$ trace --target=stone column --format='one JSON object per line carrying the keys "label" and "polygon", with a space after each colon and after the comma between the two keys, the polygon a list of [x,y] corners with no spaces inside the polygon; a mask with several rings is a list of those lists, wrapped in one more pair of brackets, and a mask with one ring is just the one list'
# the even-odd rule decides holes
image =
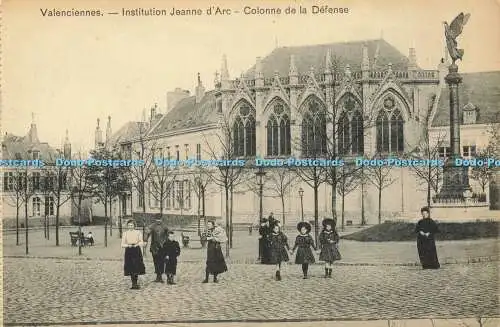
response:
{"label": "stone column", "polygon": [[460,138],[460,118],[459,95],[458,88],[463,79],[458,72],[458,67],[455,63],[449,66],[449,74],[444,78],[449,87],[450,115],[450,156],[444,168],[443,175],[443,185],[438,197],[446,199],[453,198],[462,198],[464,190],[470,190],[468,174],[468,167],[462,167],[454,165],[456,160],[461,158]]}

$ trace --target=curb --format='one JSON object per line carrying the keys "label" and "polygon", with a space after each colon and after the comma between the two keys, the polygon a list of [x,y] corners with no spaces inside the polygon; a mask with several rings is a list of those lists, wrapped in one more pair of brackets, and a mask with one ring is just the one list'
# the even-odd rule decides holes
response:
{"label": "curb", "polygon": [[[59,257],[41,256],[19,255],[4,255],[3,258],[26,259],[44,259],[57,260],[80,261],[96,261],[119,262],[124,261],[120,258],[100,258],[78,257]],[[470,264],[479,263],[498,262],[500,261],[500,257],[489,256],[487,257],[478,257],[459,260],[445,260],[439,264],[443,265]],[[418,262],[398,263],[360,263],[338,262],[334,266],[377,266],[400,267],[416,267],[422,265]],[[261,265],[260,263],[254,260],[237,260],[233,261],[229,258],[226,258],[228,264],[237,264],[235,265],[252,264]],[[200,263],[200,260],[185,260],[178,263]],[[312,265],[324,265],[320,262],[317,262]]]}

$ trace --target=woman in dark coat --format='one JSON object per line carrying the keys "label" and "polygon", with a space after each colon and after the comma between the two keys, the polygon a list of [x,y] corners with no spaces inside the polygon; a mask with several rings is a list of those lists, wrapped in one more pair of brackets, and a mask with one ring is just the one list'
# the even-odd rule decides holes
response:
{"label": "woman in dark coat", "polygon": [[171,285],[175,285],[174,278],[176,274],[177,262],[177,258],[181,252],[179,243],[175,240],[175,236],[173,231],[169,231],[167,240],[164,247],[165,259],[165,272],[167,275],[167,284]]}
{"label": "woman in dark coat", "polygon": [[311,229],[311,225],[306,222],[300,222],[297,226],[297,228],[300,233],[296,238],[294,246],[292,250],[292,256],[297,248],[297,253],[295,261],[296,264],[301,264],[302,266],[303,276],[304,280],[308,278],[308,271],[309,265],[315,263],[315,259],[311,247],[317,250],[312,237],[310,234]]}
{"label": "woman in dark coat", "polygon": [[319,239],[321,251],[319,256],[319,260],[325,262],[325,278],[332,278],[332,272],[333,262],[342,258],[338,249],[338,243],[340,238],[335,228],[335,221],[332,219],[324,219],[322,223],[323,229],[319,236]]}
{"label": "woman in dark coat", "polygon": [[273,230],[270,236],[269,241],[269,245],[270,249],[269,254],[269,260],[268,264],[276,265],[275,279],[279,281],[281,280],[280,270],[282,262],[288,262],[289,260],[288,252],[290,249],[286,235],[281,231],[280,225],[277,223],[273,225]]}
{"label": "woman in dark coat", "polygon": [[417,234],[417,247],[420,260],[423,269],[439,269],[440,267],[439,261],[438,259],[435,241],[435,234],[439,232],[438,227],[435,221],[430,218],[430,211],[428,207],[421,208],[421,213],[423,218],[417,223],[415,230]]}
{"label": "woman in dark coat", "polygon": [[208,242],[207,247],[206,274],[205,278],[202,283],[208,283],[209,277],[212,273],[214,277],[214,284],[218,282],[217,276],[221,273],[228,271],[227,266],[225,262],[224,256],[222,252],[221,243],[225,243],[227,239],[225,232],[220,226],[215,226],[215,221],[210,221],[206,224],[208,228],[207,237]]}
{"label": "woman in dark coat", "polygon": [[121,247],[125,248],[124,261],[124,276],[131,276],[132,285],[131,289],[139,289],[138,280],[138,275],[145,275],[145,266],[143,261],[143,257],[142,253],[141,248],[144,245],[142,232],[135,230],[136,226],[134,220],[129,220],[127,223],[128,230],[123,233],[122,238]]}

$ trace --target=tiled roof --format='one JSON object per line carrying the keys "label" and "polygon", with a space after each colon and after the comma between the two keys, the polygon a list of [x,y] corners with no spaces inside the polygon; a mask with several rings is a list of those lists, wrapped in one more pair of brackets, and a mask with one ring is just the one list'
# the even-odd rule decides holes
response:
{"label": "tiled roof", "polygon": [[196,96],[191,96],[181,100],[165,115],[162,118],[158,124],[148,135],[153,136],[167,132],[206,125],[207,124],[217,122],[218,118],[215,103],[215,91],[208,91],[204,96],[200,102],[196,103]]}
{"label": "tiled roof", "polygon": [[149,127],[148,123],[144,122],[137,122],[131,121],[122,126],[118,131],[114,133],[111,137],[110,143],[115,144],[128,141],[137,137],[138,137],[141,132],[145,133]]}
{"label": "tiled roof", "polygon": [[[366,45],[368,49],[368,55],[370,62],[370,67],[373,68],[374,59],[378,47],[377,67],[384,67],[390,63],[392,64],[393,70],[406,70],[408,65],[408,58],[398,50],[383,39],[379,40],[370,40],[350,42],[300,46],[278,48],[273,51],[261,61],[264,77],[272,77],[275,71],[279,72],[280,76],[288,76],[290,68],[290,58],[292,54],[295,56],[295,61],[299,74],[304,74],[314,67],[315,72],[322,73],[325,69],[327,52],[330,50],[332,55],[338,58],[341,66],[349,64],[352,70],[361,70],[363,45]],[[253,78],[255,74],[255,65],[245,73],[248,78]]]}
{"label": "tiled roof", "polygon": [[[461,111],[465,105],[471,103],[479,110],[476,122],[478,124],[500,123],[500,71],[493,71],[491,72],[467,73],[460,74],[463,78],[462,84],[459,87],[459,102]],[[433,121],[432,126],[449,126],[449,90],[447,87],[442,89],[437,109]]]}
{"label": "tiled roof", "polygon": [[6,160],[11,159],[18,159],[29,160],[33,159],[32,155],[32,151],[39,151],[40,158],[46,162],[51,162],[55,160],[58,156],[56,149],[43,142],[31,142],[27,136],[23,137],[16,136],[12,134],[6,134],[2,143],[2,159]]}

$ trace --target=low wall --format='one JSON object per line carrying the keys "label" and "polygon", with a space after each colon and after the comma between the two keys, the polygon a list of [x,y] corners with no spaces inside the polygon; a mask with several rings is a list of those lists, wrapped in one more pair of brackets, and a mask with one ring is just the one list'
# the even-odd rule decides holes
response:
{"label": "low wall", "polygon": [[[198,223],[198,215],[181,215],[165,214],[161,215],[157,213],[153,213],[133,212],[133,218],[136,222],[137,226],[149,225],[156,219],[161,218],[164,223],[169,226],[176,227],[183,227]],[[220,217],[206,216],[206,220],[220,220]]]}
{"label": "low wall", "polygon": [[[43,227],[44,225],[45,218],[37,217],[29,217],[28,220],[28,227]],[[16,218],[3,218],[2,221],[2,229],[16,229]],[[70,217],[59,217],[59,226],[71,226],[71,221]],[[50,226],[56,226],[56,217],[49,217],[48,222]],[[19,217],[19,227],[24,229],[25,225],[25,217]]]}

